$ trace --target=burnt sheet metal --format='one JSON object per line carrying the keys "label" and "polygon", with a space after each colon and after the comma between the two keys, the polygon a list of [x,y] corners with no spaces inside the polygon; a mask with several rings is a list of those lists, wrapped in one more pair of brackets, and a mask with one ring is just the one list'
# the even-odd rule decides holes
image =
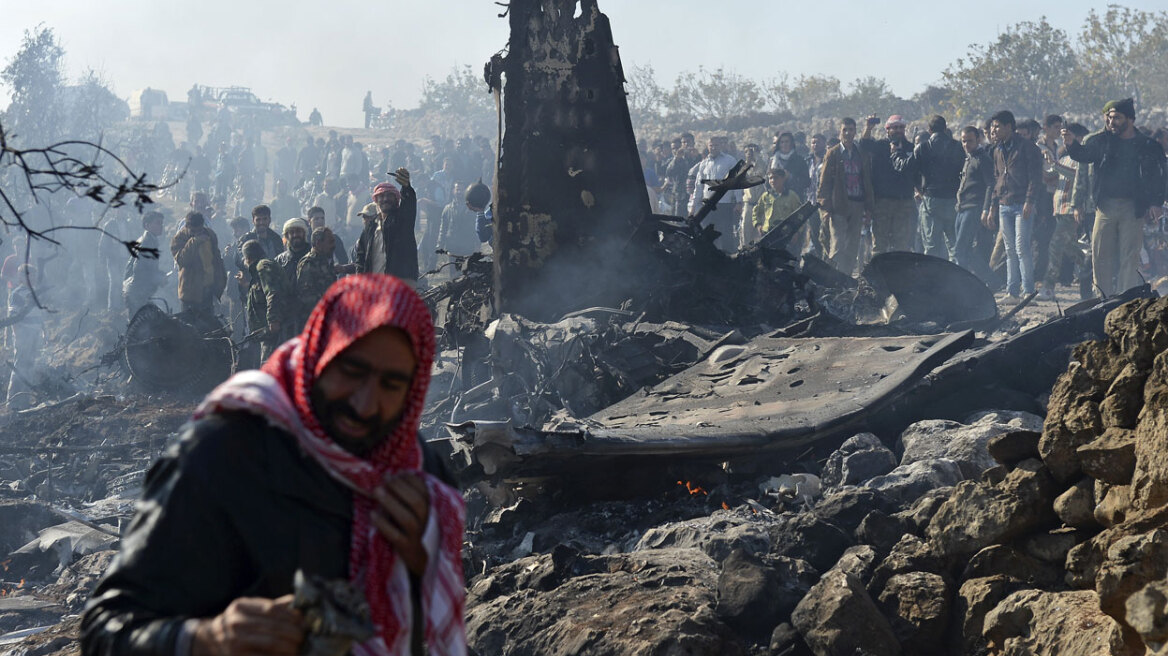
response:
{"label": "burnt sheet metal", "polygon": [[638,278],[628,269],[642,261],[656,239],[655,231],[641,229],[651,211],[625,96],[623,71],[607,17],[598,10],[595,0],[512,0],[509,4],[510,37],[507,56],[492,61],[487,78],[498,84],[497,71],[502,73],[504,126],[496,179],[495,288],[498,309],[545,321],[554,320],[568,311],[594,305],[613,305],[621,302]]}
{"label": "burnt sheet metal", "polygon": [[860,430],[868,416],[890,403],[913,383],[971,344],[974,334],[967,332],[927,337],[794,339],[761,337],[743,346],[722,346],[703,361],[654,387],[590,416],[575,429],[550,431],[514,427],[510,422],[467,422],[450,428],[455,440],[455,463],[465,484],[485,477],[516,478],[546,476],[606,465],[614,459],[644,456],[717,460],[744,455],[778,451]]}
{"label": "burnt sheet metal", "polygon": [[993,320],[999,312],[993,294],[983,281],[966,269],[944,259],[922,254],[907,252],[889,252],[874,256],[864,269],[861,275],[872,287],[880,301],[887,301],[889,297],[895,299],[895,312],[911,322],[935,322],[941,326]]}

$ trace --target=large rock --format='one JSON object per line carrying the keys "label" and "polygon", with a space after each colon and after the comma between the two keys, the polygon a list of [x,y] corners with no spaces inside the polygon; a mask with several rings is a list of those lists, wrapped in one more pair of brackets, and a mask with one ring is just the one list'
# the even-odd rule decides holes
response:
{"label": "large rock", "polygon": [[1111,528],[1124,522],[1132,508],[1132,486],[1127,485],[1117,486],[1103,484],[1097,481],[1095,492],[1098,501],[1094,510],[1094,516],[1097,522],[1105,527]]}
{"label": "large rock", "polygon": [[1005,465],[1013,465],[1023,460],[1041,457],[1038,446],[1041,438],[1041,431],[1030,431],[1018,430],[1013,432],[1003,433],[992,437],[987,444],[987,450],[994,461]]}
{"label": "large rock", "polygon": [[777,516],[761,514],[748,517],[729,511],[719,510],[711,515],[684,521],[668,523],[652,528],[645,532],[633,547],[632,551],[669,548],[699,548],[720,563],[735,549],[740,549],[756,555],[766,554],[770,547],[770,529],[781,522]]}
{"label": "large rock", "polygon": [[849,486],[832,490],[816,503],[813,511],[816,517],[832,524],[843,531],[850,533],[856,529],[866,515],[874,509],[890,509],[894,507],[881,492],[862,487]]}
{"label": "large rock", "polygon": [[613,556],[580,556],[568,576],[549,590],[529,586],[523,573],[546,566],[553,556],[546,554],[516,560],[472,581],[468,592],[466,620],[469,645],[480,654],[509,654],[519,656],[629,654],[694,654],[704,656],[746,653],[741,640],[714,614],[717,566],[711,558],[697,549],[659,549]]}
{"label": "large rock", "polygon": [[883,591],[888,581],[897,575],[918,572],[943,573],[946,564],[933,549],[931,544],[911,534],[904,536],[874,570],[867,586],[870,593],[878,597]]}
{"label": "large rock", "polygon": [[1168,572],[1168,531],[1158,529],[1144,534],[1121,538],[1112,544],[1107,551],[1107,557],[1100,567],[1096,578],[1095,587],[1099,596],[1101,610],[1120,621],[1124,618],[1127,598],[1151,582],[1163,579]]}
{"label": "large rock", "polygon": [[[735,549],[723,562],[717,585],[717,601],[716,612],[728,625],[760,642],[773,631],[775,627],[793,608],[799,598],[790,601],[785,608],[780,593],[779,574],[756,557],[740,549]],[[805,565],[805,578],[811,579],[802,592],[810,588],[814,579],[814,573]]]}
{"label": "large rock", "polygon": [[1035,414],[1023,411],[991,410],[984,410],[972,414],[964,420],[964,424],[994,424],[1007,426],[1014,430],[1035,432],[1042,433],[1044,418]]}
{"label": "large rock", "polygon": [[824,487],[837,487],[847,485],[855,485],[874,477],[889,472],[897,465],[896,456],[873,433],[861,433],[850,438],[828,457],[821,474],[821,480]]}
{"label": "large rock", "polygon": [[906,654],[921,654],[938,653],[943,642],[949,617],[951,592],[948,584],[941,576],[928,572],[910,572],[894,576],[888,580],[878,598],[878,605],[890,622],[894,634]]}
{"label": "large rock", "polygon": [[1077,453],[1083,472],[1093,478],[1114,485],[1129,485],[1136,467],[1135,449],[1136,439],[1134,430],[1112,427],[1106,429],[1101,436],[1077,449]]}
{"label": "large rock", "polygon": [[932,459],[899,466],[885,475],[876,477],[864,483],[865,487],[881,493],[888,501],[900,509],[909,508],[919,499],[934,489],[953,486],[965,478],[958,464],[948,459]]}
{"label": "large rock", "polygon": [[951,636],[950,642],[958,642],[960,646],[959,654],[978,654],[985,653],[986,641],[983,633],[985,618],[1005,597],[1016,591],[1028,588],[1027,584],[1005,575],[998,575],[968,579],[960,587],[953,603],[954,623],[960,635]]}
{"label": "large rock", "polygon": [[954,489],[950,486],[931,489],[919,498],[907,509],[894,514],[893,517],[903,521],[908,531],[921,536],[934,515],[948,498]]}
{"label": "large rock", "polygon": [[1168,639],[1168,580],[1151,582],[1129,597],[1125,603],[1125,622],[1139,634],[1142,641],[1154,651],[1160,651]]}
{"label": "large rock", "polygon": [[1165,443],[1165,437],[1168,433],[1168,353],[1162,353],[1155,358],[1155,364],[1144,388],[1145,406],[1135,432],[1135,448],[1136,466],[1132,478],[1132,484],[1135,491],[1132,502],[1133,510],[1140,514],[1147,513],[1168,505],[1168,448]]}
{"label": "large rock", "polygon": [[800,602],[792,615],[792,623],[799,631],[807,645],[819,656],[849,656],[860,653],[876,656],[894,656],[901,653],[901,648],[887,620],[881,613],[860,581],[839,570],[833,570],[824,575]]}
{"label": "large rock", "polygon": [[983,633],[992,653],[1008,656],[1092,656],[1129,654],[1130,645],[1124,643],[1120,625],[1099,610],[1097,595],[1090,591],[1048,592],[1036,590],[1022,590],[1009,595],[985,616]]}
{"label": "large rock", "polygon": [[772,528],[770,534],[772,548],[770,554],[806,560],[819,572],[823,572],[831,568],[842,554],[852,543],[850,536],[834,525],[817,517],[813,513],[806,512],[787,517],[782,524]]}
{"label": "large rock", "polygon": [[879,553],[870,545],[856,545],[847,549],[840,557],[833,568],[842,571],[858,580],[865,585],[870,582],[873,572],[880,562]]}
{"label": "large rock", "polygon": [[912,533],[907,521],[899,517],[888,515],[879,510],[872,510],[864,519],[856,529],[855,534],[858,543],[871,545],[883,552],[887,552],[907,533]]}
{"label": "large rock", "polygon": [[980,550],[969,559],[964,568],[961,578],[965,580],[1003,575],[1018,581],[1024,582],[1033,587],[1050,587],[1059,583],[1062,578],[1061,567],[1042,561],[1007,545],[993,545]]}
{"label": "large rock", "polygon": [[1039,461],[1029,460],[1022,462],[999,483],[994,485],[969,481],[962,482],[934,516],[926,532],[942,554],[949,556],[974,553],[987,546],[1011,540],[1033,530],[1046,528],[1057,521],[1052,509],[1054,485],[1045,467]]}
{"label": "large rock", "polygon": [[1072,361],[1067,371],[1060,376],[1053,389],[1048,406],[1048,411],[1039,448],[1043,461],[1058,481],[1069,482],[1076,479],[1081,471],[1077,451],[1078,447],[1086,444],[1102,434],[1103,426],[1098,406],[1110,381],[1102,382],[1080,362]]}
{"label": "large rock", "polygon": [[1011,426],[986,422],[968,425],[946,420],[923,420],[910,425],[900,436],[900,442],[903,447],[902,465],[908,465],[915,462],[940,459],[948,459],[957,464],[966,479],[977,478],[984,470],[996,465],[987,448],[990,438],[1017,430]]}
{"label": "large rock", "polygon": [[1123,305],[1109,313],[1105,320],[1104,329],[1113,348],[1117,347],[1125,360],[1144,370],[1149,369],[1154,357],[1168,349],[1168,298],[1137,299]]}
{"label": "large rock", "polygon": [[1068,526],[1079,528],[1096,528],[1100,526],[1094,516],[1095,500],[1094,495],[1095,481],[1089,478],[1083,478],[1054,499],[1053,508],[1061,521]]}
{"label": "large rock", "polygon": [[1134,364],[1128,364],[1113,381],[1100,405],[1101,419],[1105,427],[1135,428],[1140,411],[1144,404],[1144,387],[1149,371],[1138,369]]}

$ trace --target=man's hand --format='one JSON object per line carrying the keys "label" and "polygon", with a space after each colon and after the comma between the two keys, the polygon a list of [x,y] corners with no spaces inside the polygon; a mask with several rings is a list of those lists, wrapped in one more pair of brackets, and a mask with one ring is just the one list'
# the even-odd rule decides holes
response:
{"label": "man's hand", "polygon": [[274,600],[254,597],[237,598],[219,616],[200,620],[194,633],[191,656],[222,656],[262,654],[295,656],[299,650],[305,631],[301,614],[292,607],[293,595],[289,594]]}
{"label": "man's hand", "polygon": [[1082,212],[1078,209],[1074,209],[1073,212],[1074,221],[1077,226],[1082,225]]}
{"label": "man's hand", "polygon": [[1033,217],[1034,213],[1034,207],[1031,201],[1026,201],[1023,206],[1022,217],[1024,219],[1028,219]]}
{"label": "man's hand", "polygon": [[391,174],[394,179],[403,189],[410,186],[410,175],[407,169],[403,167],[401,167]]}
{"label": "man's hand", "polygon": [[995,231],[998,229],[997,221],[995,216],[990,212],[983,212],[982,217],[982,224],[988,229]]}
{"label": "man's hand", "polygon": [[429,492],[422,477],[416,474],[387,475],[382,485],[375,490],[374,497],[380,507],[371,515],[374,525],[404,562],[410,572],[419,576],[423,574],[427,565],[428,557],[421,541],[429,518]]}

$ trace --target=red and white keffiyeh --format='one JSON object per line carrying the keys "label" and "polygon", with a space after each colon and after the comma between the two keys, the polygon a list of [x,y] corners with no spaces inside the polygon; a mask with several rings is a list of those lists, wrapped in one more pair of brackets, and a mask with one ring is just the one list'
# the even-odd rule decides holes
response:
{"label": "red and white keffiyeh", "polygon": [[[409,652],[412,607],[404,567],[395,567],[397,556],[370,520],[376,504],[371,495],[387,473],[421,470],[422,455],[417,435],[436,345],[430,312],[416,292],[395,277],[377,273],[345,276],[332,285],[315,307],[302,333],[279,347],[260,370],[240,372],[213,390],[195,412],[195,419],[218,411],[243,410],[262,415],[272,424],[295,435],[299,443],[330,475],[355,491],[350,560],[350,579],[364,589],[379,636],[353,648],[361,656],[395,656]],[[380,327],[399,327],[409,336],[417,364],[401,420],[389,439],[366,458],[356,457],[335,443],[321,428],[312,411],[309,394],[317,378],[332,359],[358,339]],[[461,549],[465,510],[461,494],[428,474],[423,473],[430,495],[431,516],[439,528],[438,552],[430,554],[421,587],[426,641],[431,655],[465,655],[464,596]]]}

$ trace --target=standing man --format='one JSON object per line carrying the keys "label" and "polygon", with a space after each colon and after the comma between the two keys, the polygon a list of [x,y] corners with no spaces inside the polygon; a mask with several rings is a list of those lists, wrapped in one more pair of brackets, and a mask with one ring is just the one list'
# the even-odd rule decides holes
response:
{"label": "standing man", "polygon": [[1095,285],[1105,297],[1122,292],[1141,283],[1138,272],[1139,254],[1143,241],[1143,220],[1159,218],[1165,194],[1165,156],[1160,144],[1136,131],[1134,101],[1130,98],[1108,102],[1104,108],[1106,130],[1089,135],[1082,143],[1072,131],[1064,129],[1062,135],[1070,158],[1082,164],[1094,164],[1091,194],[1097,209],[1092,239],[1093,277]]}
{"label": "standing man", "polygon": [[[127,265],[128,276],[124,279],[123,288],[125,303],[130,319],[143,306],[148,303],[150,298],[164,283],[165,277],[159,267],[158,256],[137,255],[131,258]],[[143,233],[138,242],[141,247],[153,249],[160,253],[160,238],[163,233],[163,215],[155,210],[144,214],[142,218]]]}
{"label": "standing man", "polygon": [[[1089,268],[1084,266],[1085,260],[1083,252],[1078,248],[1077,239],[1081,216],[1076,213],[1073,201],[1073,190],[1078,171],[1080,165],[1064,152],[1054,165],[1055,172],[1058,177],[1052,199],[1055,227],[1049,245],[1048,265],[1039,298],[1043,300],[1053,300],[1064,260],[1069,258],[1077,265],[1081,291],[1090,288],[1090,284],[1084,284],[1091,275]],[[1079,139],[1085,138],[1089,132],[1082,124],[1072,123],[1066,128]]]}
{"label": "standing man", "polygon": [[914,197],[914,186],[917,176],[916,160],[912,156],[912,145],[905,137],[906,122],[901,115],[892,115],[885,123],[886,139],[874,139],[871,133],[880,120],[875,116],[869,116],[859,143],[862,151],[871,159],[872,185],[874,198],[872,219],[873,255],[894,251],[911,251],[914,242],[916,208]]}
{"label": "standing man", "polygon": [[[713,191],[703,180],[717,181],[725,177],[738,161],[727,152],[727,137],[712,136],[707,143],[707,157],[698,164],[693,178],[694,190],[689,205],[689,215],[694,215],[702,205],[703,200],[713,195]],[[732,190],[724,195],[718,207],[708,214],[708,223],[720,233],[715,242],[716,246],[727,253],[736,251],[734,231],[735,217],[741,215],[741,190]]]}
{"label": "standing man", "polygon": [[1007,256],[1007,295],[1016,300],[1020,295],[1033,293],[1035,289],[1034,273],[1033,224],[1039,194],[1044,187],[1042,176],[1043,158],[1034,141],[1023,138],[1015,132],[1015,118],[1011,111],[1001,110],[991,117],[991,137],[997,145],[994,151],[995,180],[987,226],[993,229],[999,226]]}
{"label": "standing man", "polygon": [[[261,244],[267,257],[274,258],[285,249],[280,235],[271,229],[272,214],[270,208],[266,205],[259,205],[254,207],[251,213],[253,229],[237,240],[240,247],[245,241],[256,240]],[[243,270],[241,253],[238,262],[239,268]]]}
{"label": "standing man", "polygon": [[829,259],[836,268],[850,276],[855,273],[864,218],[872,214],[874,202],[874,196],[871,178],[871,165],[855,142],[857,128],[854,118],[846,117],[841,120],[840,143],[828,149],[823,166],[817,197],[822,218],[830,236]]}
{"label": "standing man", "polygon": [[191,210],[184,219],[184,225],[171,240],[170,249],[178,269],[178,295],[182,311],[203,318],[210,318],[214,314],[213,303],[222,293],[226,284],[226,273],[219,249],[217,236],[206,227],[203,214]]}
{"label": "standing man", "polygon": [[981,144],[981,131],[971,124],[961,131],[961,143],[966,155],[957,196],[955,230],[954,262],[988,282],[992,276],[988,263],[995,237],[986,227],[994,181],[993,161],[989,153]]}
{"label": "standing man", "polygon": [[365,119],[364,127],[367,131],[370,127],[372,119],[376,114],[376,108],[374,107],[372,98],[371,91],[367,91],[363,100],[363,111]]}
{"label": "standing man", "polygon": [[[310,251],[300,260],[297,266],[296,277],[297,297],[302,308],[306,307],[311,308],[319,301],[330,286],[335,282],[337,277],[333,260],[335,241],[332,231],[325,226],[312,230]],[[298,319],[298,326],[307,321],[307,311]]]}
{"label": "standing man", "polygon": [[961,145],[950,135],[945,118],[939,115],[933,115],[928,122],[929,136],[915,148],[913,157],[917,162],[921,183],[922,201],[920,209],[922,241],[926,254],[953,261],[956,238],[955,229],[957,194],[967,154]]}
{"label": "standing man", "polygon": [[789,132],[783,132],[775,135],[772,145],[772,154],[769,169],[782,168],[788,172],[787,181],[787,189],[793,191],[802,198],[802,190],[807,189],[810,182],[810,176],[807,161],[797,150],[794,135]]}
{"label": "standing man", "polygon": [[461,547],[465,509],[460,494],[440,474],[418,434],[435,346],[430,313],[420,297],[399,280],[384,275],[348,276],[328,290],[299,337],[282,345],[258,371],[240,372],[214,390],[197,409],[178,442],[150,472],[136,518],[122,540],[122,552],[97,586],[82,619],[82,652],[87,656],[126,654],[296,654],[311,627],[292,605],[294,573],[349,582],[353,594],[367,603],[375,634],[351,650],[358,654],[391,655],[421,653],[454,656],[466,653]]}
{"label": "standing man", "polygon": [[373,190],[373,200],[378,209],[378,218],[366,222],[365,229],[358,240],[356,261],[359,272],[384,273],[397,276],[411,285],[416,283],[418,276],[418,251],[415,233],[417,210],[417,199],[415,191],[411,185],[409,171],[399,167],[392,175],[401,186],[401,191],[390,182],[379,183]]}

